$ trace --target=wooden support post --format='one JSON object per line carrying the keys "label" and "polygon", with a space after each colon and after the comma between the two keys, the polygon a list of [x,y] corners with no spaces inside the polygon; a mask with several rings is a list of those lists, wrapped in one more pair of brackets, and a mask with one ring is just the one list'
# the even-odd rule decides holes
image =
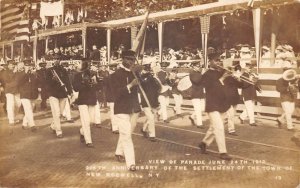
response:
{"label": "wooden support post", "polygon": [[36,65],[37,61],[37,48],[38,36],[38,32],[39,31],[35,30],[35,37],[33,43],[33,60],[35,63]]}
{"label": "wooden support post", "polygon": [[87,31],[87,27],[83,27],[82,30],[82,39],[83,53],[83,57],[86,58],[86,43]]}
{"label": "wooden support post", "polygon": [[261,50],[262,32],[262,12],[261,8],[255,8],[257,9],[253,9],[253,18],[254,32],[256,55],[257,72],[257,74],[259,69],[261,58]]}
{"label": "wooden support post", "polygon": [[15,58],[14,57],[14,43],[12,41],[11,46],[11,59]]}
{"label": "wooden support post", "polygon": [[131,29],[131,49],[133,46],[133,44],[136,38],[138,32],[138,28],[136,26],[132,26]]}
{"label": "wooden support post", "polygon": [[111,62],[111,34],[112,30],[110,29],[111,28],[107,29],[107,61],[109,65]]}
{"label": "wooden support post", "polygon": [[24,57],[24,45],[25,44],[21,43],[20,54],[20,58],[23,59]]}
{"label": "wooden support post", "polygon": [[163,58],[163,38],[164,28],[164,24],[163,22],[159,22],[158,25],[158,38],[159,42],[158,40],[159,44],[159,61],[162,62]]}
{"label": "wooden support post", "polygon": [[45,53],[47,53],[49,42],[49,37],[47,36],[45,40]]}
{"label": "wooden support post", "polygon": [[271,65],[274,65],[275,63],[275,57],[276,43],[278,30],[279,22],[278,14],[275,10],[272,17],[272,21],[271,36],[271,50],[270,48],[271,56]]}

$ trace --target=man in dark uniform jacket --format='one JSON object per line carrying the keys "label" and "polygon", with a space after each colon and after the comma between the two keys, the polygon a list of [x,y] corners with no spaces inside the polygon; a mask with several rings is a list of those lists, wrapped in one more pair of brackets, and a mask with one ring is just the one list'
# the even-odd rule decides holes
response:
{"label": "man in dark uniform jacket", "polygon": [[[14,60],[10,60],[6,63],[8,63],[8,69],[3,72],[2,79],[2,85],[4,85],[4,91],[6,98],[6,108],[9,125],[13,126],[14,125],[20,121],[18,120],[15,121],[15,108],[16,106],[18,110],[21,105],[20,97],[19,92],[17,85],[18,76],[20,71]],[[21,70],[24,67],[20,67]]]}
{"label": "man in dark uniform jacket", "polygon": [[114,112],[117,124],[119,125],[119,139],[115,155],[120,162],[125,155],[126,166],[132,171],[136,170],[135,163],[135,159],[134,148],[131,135],[135,127],[138,114],[141,111],[138,98],[138,80],[134,78],[134,76],[131,70],[133,68],[135,61],[135,53],[132,51],[123,51],[122,56],[123,61],[120,69],[113,73],[111,79],[112,86],[111,84],[112,91],[114,94]]}
{"label": "man in dark uniform jacket", "polygon": [[32,104],[38,97],[38,85],[37,74],[33,64],[31,64],[31,60],[24,60],[25,65],[25,69],[18,74],[20,74],[18,78],[18,86],[20,93],[20,97],[21,101],[24,111],[25,114],[23,120],[22,127],[24,130],[30,128],[32,132],[36,131],[37,129],[36,130],[33,114],[33,108]]}
{"label": "man in dark uniform jacket", "polygon": [[142,70],[141,80],[141,84],[150,105],[151,106],[148,105],[144,96],[141,91],[140,93],[141,99],[141,103],[143,110],[145,113],[147,119],[141,131],[145,137],[149,137],[150,141],[156,141],[155,138],[155,120],[153,111],[154,112],[155,112],[159,105],[158,98],[161,88],[161,87],[158,81],[151,73],[151,67],[147,66],[146,65],[143,71]]}
{"label": "man in dark uniform jacket", "polygon": [[95,110],[97,102],[97,93],[100,88],[102,84],[95,74],[93,74],[93,72],[89,70],[88,65],[88,63],[85,59],[82,63],[81,72],[75,74],[73,82],[73,86],[75,91],[78,92],[78,98],[76,103],[77,103],[80,115],[81,122],[82,126],[80,130],[80,137],[82,142],[86,141],[85,142],[87,147],[93,147],[91,135],[90,126],[91,123],[95,123]]}
{"label": "man in dark uniform jacket", "polygon": [[160,104],[160,108],[158,112],[157,111],[158,119],[159,119],[160,115],[162,118],[164,123],[169,123],[167,111],[167,107],[169,104],[169,97],[171,93],[171,87],[167,84],[169,83],[168,76],[167,72],[161,69],[160,65],[158,64],[155,66],[157,67],[154,73],[161,85],[161,91],[158,99]]}
{"label": "man in dark uniform jacket", "polygon": [[109,105],[110,112],[110,116],[112,132],[115,134],[117,134],[119,133],[119,129],[118,125],[115,121],[114,108],[114,94],[111,81],[112,74],[109,74],[103,81],[105,86],[103,87],[106,87],[106,90],[105,90],[107,98],[107,101]]}
{"label": "man in dark uniform jacket", "polygon": [[[254,109],[255,105],[255,101],[257,97],[257,95],[256,91],[259,90],[259,86],[248,83],[244,81],[242,81],[242,92],[241,94],[245,105],[245,109],[243,111],[240,115],[240,117],[239,117],[242,123],[247,117],[248,115],[249,119],[250,126],[257,126],[257,124],[255,122]],[[243,72],[242,76],[250,80],[254,75],[252,75],[251,70],[253,66],[252,67],[251,63],[247,63],[245,69],[244,74]]]}
{"label": "man in dark uniform jacket", "polygon": [[189,118],[191,120],[192,124],[197,126],[197,128],[203,128],[202,113],[205,109],[205,96],[203,87],[201,84],[201,79],[202,75],[201,71],[202,71],[201,67],[198,65],[194,66],[192,72],[189,74],[190,80],[192,84],[191,93],[192,103],[194,108],[194,112],[193,113]]}
{"label": "man in dark uniform jacket", "polygon": [[89,58],[91,61],[95,61],[100,62],[100,51],[98,50],[96,45],[93,45],[92,47],[92,51]]}
{"label": "man in dark uniform jacket", "polygon": [[41,69],[37,70],[38,83],[38,87],[40,88],[41,100],[41,109],[44,110],[48,107],[47,106],[46,102],[49,97],[47,86],[46,79],[46,62],[40,62],[39,64],[40,68]]}
{"label": "man in dark uniform jacket", "polygon": [[61,138],[63,137],[61,128],[60,117],[65,107],[66,103],[68,99],[68,95],[72,95],[72,89],[70,81],[67,72],[60,64],[60,62],[59,57],[55,56],[53,60],[54,60],[54,66],[48,69],[47,68],[46,79],[48,86],[49,96],[49,100],[51,108],[53,119],[53,121],[50,128],[51,128],[54,133],[55,131],[57,138]]}
{"label": "man in dark uniform jacket", "polygon": [[211,59],[211,68],[204,73],[201,79],[200,83],[205,87],[206,95],[206,111],[208,114],[210,121],[210,126],[205,136],[199,146],[203,154],[206,152],[206,147],[209,146],[216,138],[216,140],[220,155],[220,158],[226,160],[231,160],[231,157],[227,153],[225,138],[224,128],[223,117],[227,111],[230,107],[230,103],[228,101],[228,94],[226,93],[226,89],[224,85],[224,81],[229,75],[220,70],[214,65],[219,65],[220,67],[221,61],[218,55],[214,55]]}
{"label": "man in dark uniform jacket", "polygon": [[237,103],[238,105],[240,101],[240,97],[237,89],[242,87],[242,82],[239,81],[231,76],[227,78],[224,81],[226,92],[228,95],[228,101],[231,106],[227,112],[228,132],[230,135],[237,136],[237,134],[235,128],[234,121],[236,109]]}
{"label": "man in dark uniform jacket", "polygon": [[284,71],[282,78],[278,79],[276,83],[276,90],[281,93],[280,94],[280,99],[283,112],[281,116],[277,118],[277,120],[279,128],[281,128],[282,123],[283,124],[284,120],[286,120],[287,128],[289,130],[294,130],[294,127],[292,119],[292,114],[294,113],[296,100],[297,100],[297,96],[300,89],[300,81],[296,79],[297,72],[292,69],[288,69]]}

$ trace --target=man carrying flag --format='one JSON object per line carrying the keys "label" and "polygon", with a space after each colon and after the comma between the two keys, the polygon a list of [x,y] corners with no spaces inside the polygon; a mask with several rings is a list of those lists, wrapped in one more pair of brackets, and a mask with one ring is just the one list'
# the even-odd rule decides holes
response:
{"label": "man carrying flag", "polygon": [[144,38],[149,12],[146,12],[146,18],[138,34],[131,50],[126,50],[122,52],[122,61],[121,68],[111,75],[112,91],[114,94],[114,108],[115,120],[118,125],[119,129],[119,138],[116,150],[115,155],[118,161],[121,162],[125,161],[127,168],[131,171],[136,171],[135,160],[135,155],[134,148],[132,140],[132,133],[136,125],[138,114],[141,110],[138,97],[138,85],[142,91],[142,89],[138,80],[136,76],[135,65],[137,53],[141,48],[141,42]]}

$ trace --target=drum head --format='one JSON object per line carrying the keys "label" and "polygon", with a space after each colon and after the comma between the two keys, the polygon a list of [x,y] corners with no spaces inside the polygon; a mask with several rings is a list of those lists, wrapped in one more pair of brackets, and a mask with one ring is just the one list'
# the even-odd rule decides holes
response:
{"label": "drum head", "polygon": [[189,76],[186,76],[182,78],[178,83],[177,88],[179,91],[183,91],[189,89],[192,85],[191,81],[190,80]]}

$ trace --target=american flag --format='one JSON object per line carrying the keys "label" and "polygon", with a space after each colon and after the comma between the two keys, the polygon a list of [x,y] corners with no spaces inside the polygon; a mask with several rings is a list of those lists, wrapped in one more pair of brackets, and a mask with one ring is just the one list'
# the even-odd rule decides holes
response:
{"label": "american flag", "polygon": [[14,40],[12,39],[19,40],[29,40],[30,30],[29,32],[29,27],[28,10],[26,6],[27,5],[18,6],[15,4],[11,3],[7,3],[1,2],[1,9],[0,13],[1,19],[0,18],[1,25],[0,23],[1,35],[1,40]]}

